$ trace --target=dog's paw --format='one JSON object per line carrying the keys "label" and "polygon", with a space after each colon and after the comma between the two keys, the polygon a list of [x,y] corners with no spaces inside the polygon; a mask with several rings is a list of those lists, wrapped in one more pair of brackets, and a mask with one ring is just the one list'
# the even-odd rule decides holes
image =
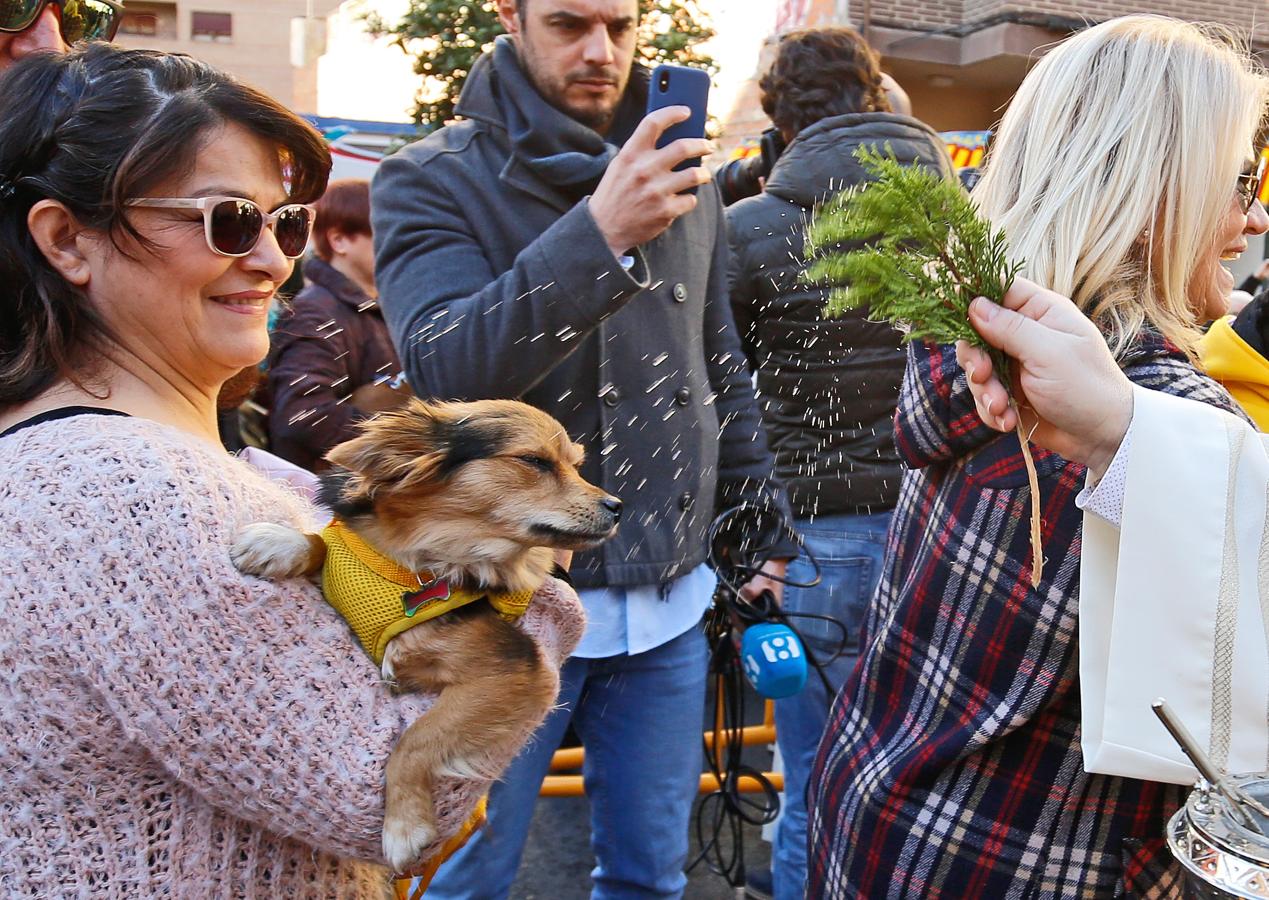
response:
{"label": "dog's paw", "polygon": [[399,653],[399,644],[395,638],[389,641],[385,648],[381,665],[381,675],[386,682],[394,683],[396,679],[396,664]]}
{"label": "dog's paw", "polygon": [[276,579],[295,577],[305,573],[308,568],[311,545],[307,536],[290,527],[268,523],[257,523],[245,527],[239,534],[230,550],[231,560],[238,569],[247,574]]}
{"label": "dog's paw", "polygon": [[383,831],[383,848],[385,858],[394,872],[405,872],[412,866],[420,862],[419,858],[420,852],[437,838],[437,829],[429,823],[389,817],[385,819]]}

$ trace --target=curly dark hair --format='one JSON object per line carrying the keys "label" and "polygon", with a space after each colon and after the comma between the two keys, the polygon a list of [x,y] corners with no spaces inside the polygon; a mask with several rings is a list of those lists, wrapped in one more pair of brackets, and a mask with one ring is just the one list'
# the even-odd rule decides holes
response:
{"label": "curly dark hair", "polygon": [[853,113],[892,111],[882,86],[878,55],[855,30],[847,27],[828,27],[792,31],[780,38],[776,59],[759,81],[762,108],[780,131],[795,134],[824,118]]}

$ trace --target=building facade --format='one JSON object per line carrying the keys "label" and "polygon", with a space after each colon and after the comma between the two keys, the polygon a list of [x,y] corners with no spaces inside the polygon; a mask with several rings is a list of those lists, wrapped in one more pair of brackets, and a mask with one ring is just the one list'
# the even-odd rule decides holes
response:
{"label": "building facade", "polygon": [[[914,114],[940,131],[990,129],[1027,71],[1046,48],[1092,23],[1131,13],[1151,12],[1193,21],[1223,24],[1250,38],[1254,50],[1269,55],[1269,6],[1261,0],[939,0],[777,0],[775,35],[795,28],[847,23],[860,31],[883,56],[883,68],[898,80],[913,99]],[[761,119],[755,87],[727,120],[736,123],[747,138]]]}
{"label": "building facade", "polygon": [[117,43],[126,46],[187,53],[228,71],[298,111],[313,111],[317,104],[317,58],[324,52],[326,19],[340,5],[339,0],[128,0]]}
{"label": "building facade", "polygon": [[911,94],[916,113],[940,130],[990,128],[1029,67],[1048,47],[1091,23],[1131,13],[1152,12],[1192,21],[1223,24],[1250,38],[1253,46],[1263,53],[1269,48],[1269,9],[1263,0],[1026,0],[933,0],[919,5],[903,0],[855,0],[847,20],[862,31],[882,54],[887,68]]}

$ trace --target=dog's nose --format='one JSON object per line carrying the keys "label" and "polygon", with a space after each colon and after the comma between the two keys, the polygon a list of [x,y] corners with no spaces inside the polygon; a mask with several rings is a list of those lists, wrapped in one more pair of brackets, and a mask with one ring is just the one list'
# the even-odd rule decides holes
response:
{"label": "dog's nose", "polygon": [[615,522],[620,520],[623,504],[621,500],[615,497],[609,496],[600,501],[600,505],[609,512],[611,513]]}

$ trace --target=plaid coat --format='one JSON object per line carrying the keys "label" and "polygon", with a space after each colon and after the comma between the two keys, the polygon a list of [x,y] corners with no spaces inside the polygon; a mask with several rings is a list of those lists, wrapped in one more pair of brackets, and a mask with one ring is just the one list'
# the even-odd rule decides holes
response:
{"label": "plaid coat", "polygon": [[[809,785],[810,837],[809,897],[1004,899],[1179,896],[1180,874],[1163,843],[1163,826],[1185,796],[1182,787],[1084,773],[1080,746],[1080,702],[1077,679],[1077,618],[1082,516],[1074,501],[1085,480],[1083,467],[1037,449],[1035,457],[1042,501],[1044,577],[1038,590],[1031,587],[1030,492],[1017,438],[988,430],[978,417],[951,348],[912,344],[896,421],[896,444],[907,466],[888,542],[886,566],[864,637],[867,652],[834,704]],[[1227,392],[1157,336],[1145,334],[1123,364],[1135,383],[1242,413]]]}

